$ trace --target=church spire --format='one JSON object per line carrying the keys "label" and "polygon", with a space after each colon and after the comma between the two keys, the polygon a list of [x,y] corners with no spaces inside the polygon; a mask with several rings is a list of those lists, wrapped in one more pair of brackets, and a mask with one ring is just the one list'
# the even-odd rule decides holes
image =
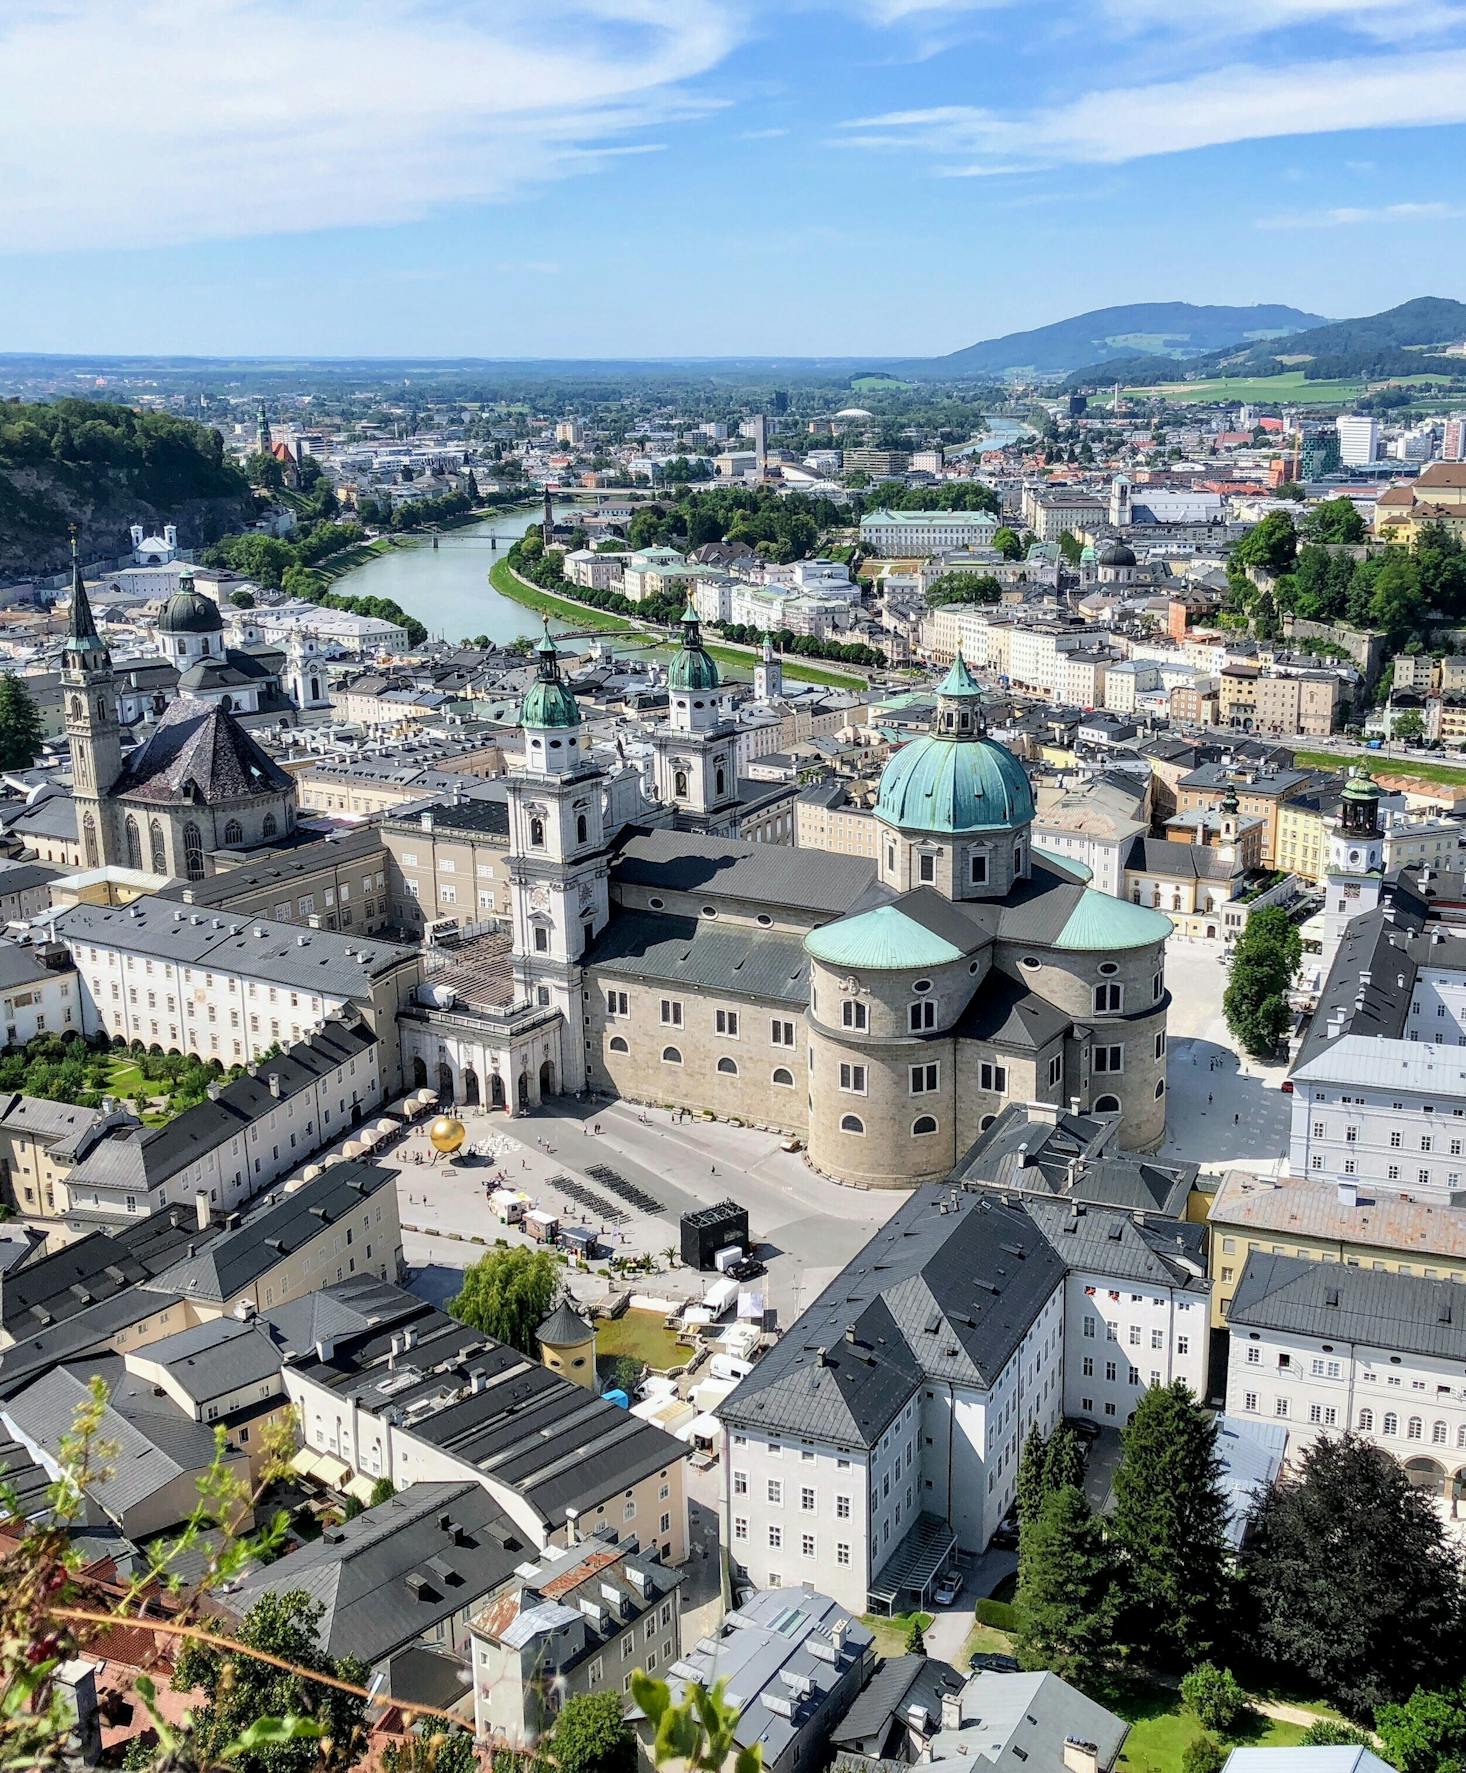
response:
{"label": "church spire", "polygon": [[272,446],[271,428],[266,409],[265,400],[261,398],[258,409],[257,428],[257,449],[259,453],[270,454]]}
{"label": "church spire", "polygon": [[64,654],[75,657],[78,667],[107,659],[106,649],[99,635],[84,584],[79,561],[77,527],[72,524],[70,534],[72,557],[72,577],[67,637]]}

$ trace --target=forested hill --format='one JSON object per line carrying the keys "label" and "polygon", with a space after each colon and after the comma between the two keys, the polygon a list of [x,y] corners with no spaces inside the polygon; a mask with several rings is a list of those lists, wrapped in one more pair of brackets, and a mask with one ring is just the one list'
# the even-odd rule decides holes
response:
{"label": "forested hill", "polygon": [[1225,354],[1225,373],[1245,374],[1274,373],[1285,367],[1297,367],[1301,358],[1331,374],[1393,374],[1436,368],[1429,347],[1447,347],[1466,340],[1466,304],[1447,298],[1420,297],[1377,314],[1329,323],[1294,335],[1285,340],[1258,344],[1239,354]]}
{"label": "forested hill", "polygon": [[78,524],[84,558],[121,554],[129,547],[128,527],[138,522],[151,532],[169,522],[177,524],[182,545],[197,547],[232,529],[238,529],[248,509],[248,487],[242,472],[226,459],[218,432],[186,420],[109,403],[69,399],[43,404],[0,402],[0,582],[62,570],[69,556],[68,525]]}

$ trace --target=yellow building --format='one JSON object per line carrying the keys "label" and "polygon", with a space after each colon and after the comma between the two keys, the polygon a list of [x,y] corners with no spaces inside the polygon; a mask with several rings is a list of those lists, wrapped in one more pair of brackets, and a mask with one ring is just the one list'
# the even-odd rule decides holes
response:
{"label": "yellow building", "polygon": [[1213,1327],[1226,1327],[1226,1313],[1250,1252],[1260,1252],[1434,1278],[1466,1280],[1466,1215],[1397,1196],[1339,1189],[1330,1184],[1286,1177],[1275,1180],[1240,1171],[1229,1171],[1218,1189],[1209,1212]]}
{"label": "yellow building", "polygon": [[539,1325],[536,1333],[543,1365],[551,1372],[587,1389],[597,1391],[595,1352],[595,1333],[592,1325],[575,1310],[568,1299],[562,1299],[548,1318]]}
{"label": "yellow building", "polygon": [[1424,528],[1436,525],[1466,541],[1466,462],[1438,462],[1428,465],[1413,482],[1391,486],[1381,494],[1375,506],[1374,531],[1377,539],[1411,546]]}

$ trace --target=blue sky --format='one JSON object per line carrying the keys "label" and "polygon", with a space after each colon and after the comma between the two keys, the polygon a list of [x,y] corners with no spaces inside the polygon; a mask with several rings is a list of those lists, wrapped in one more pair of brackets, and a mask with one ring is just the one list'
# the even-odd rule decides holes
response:
{"label": "blue sky", "polygon": [[1122,300],[1285,301],[1329,315],[1367,313],[1417,294],[1466,295],[1466,2],[1457,0],[971,0],[258,0],[2,0],[0,16],[0,350],[528,356],[928,354]]}

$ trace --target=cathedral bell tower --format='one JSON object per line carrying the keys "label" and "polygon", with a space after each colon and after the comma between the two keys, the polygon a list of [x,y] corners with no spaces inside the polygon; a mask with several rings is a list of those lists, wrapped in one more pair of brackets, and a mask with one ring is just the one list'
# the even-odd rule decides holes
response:
{"label": "cathedral bell tower", "polygon": [[677,827],[714,835],[731,835],[735,833],[739,805],[735,769],[735,726],[728,713],[729,691],[722,683],[718,665],[703,645],[697,612],[690,600],[682,615],[683,643],[668,670],[669,719],[651,734],[655,788],[659,799],[674,806]]}
{"label": "cathedral bell tower", "polygon": [[76,533],[73,527],[71,542],[73,561],[68,631],[62,654],[61,683],[66,732],[72,764],[73,791],[83,868],[99,868],[114,864],[121,858],[109,792],[122,772],[122,737],[111,656],[97,631],[81,574]]}
{"label": "cathedral bell tower", "polygon": [[1379,905],[1384,877],[1384,839],[1379,816],[1380,789],[1362,766],[1351,775],[1342,791],[1339,817],[1331,828],[1324,911],[1324,932],[1321,946],[1323,976],[1327,976],[1346,926],[1355,917]]}
{"label": "cathedral bell tower", "polygon": [[537,671],[521,707],[525,763],[507,781],[510,826],[508,867],[513,921],[513,967],[519,994],[534,1004],[559,1008],[566,1022],[558,1087],[568,1092],[585,1085],[585,1042],[581,962],[609,917],[609,862],[604,841],[603,773],[591,756],[578,704],[561,677],[557,652],[547,625],[536,651]]}
{"label": "cathedral bell tower", "polygon": [[782,663],[774,647],[772,634],[765,632],[759,661],[754,670],[754,691],[756,700],[765,701],[779,698],[783,693],[782,676]]}

